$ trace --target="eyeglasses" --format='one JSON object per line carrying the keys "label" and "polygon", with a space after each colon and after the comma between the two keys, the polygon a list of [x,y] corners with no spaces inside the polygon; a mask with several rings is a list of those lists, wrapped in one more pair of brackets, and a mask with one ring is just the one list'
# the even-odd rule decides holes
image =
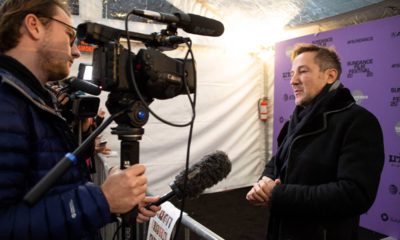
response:
{"label": "eyeglasses", "polygon": [[70,47],[74,47],[72,46],[74,45],[77,38],[77,28],[74,27],[57,19],[50,17],[40,17],[42,18],[46,18],[52,20],[61,24],[73,30],[73,34],[71,38],[70,45]]}

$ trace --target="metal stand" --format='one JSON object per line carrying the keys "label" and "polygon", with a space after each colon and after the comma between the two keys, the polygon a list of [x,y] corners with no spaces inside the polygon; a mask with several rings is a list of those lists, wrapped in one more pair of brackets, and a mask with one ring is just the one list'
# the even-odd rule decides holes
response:
{"label": "metal stand", "polygon": [[[145,130],[141,127],[148,121],[149,113],[143,105],[141,101],[136,100],[135,96],[131,93],[115,93],[111,92],[108,96],[108,99],[106,105],[110,113],[118,112],[121,109],[125,109],[125,113],[114,119],[117,124],[117,127],[112,129],[111,133],[118,136],[119,140],[121,140],[121,146],[120,151],[121,155],[120,164],[120,168],[123,169],[127,168],[132,165],[139,163],[139,140],[141,140]],[[137,229],[136,219],[138,212],[138,208],[136,207],[128,213],[122,215],[122,239],[134,240],[140,238],[136,236],[137,234],[136,227]]]}
{"label": "metal stand", "polygon": [[[140,141],[145,130],[142,128],[135,128],[128,126],[118,126],[115,128],[113,128],[111,133],[118,136],[119,140],[121,140],[121,145],[120,168],[123,169],[127,168],[132,165],[139,163],[139,139]],[[133,210],[126,214],[122,215],[122,239],[127,239],[131,240],[138,239],[136,228],[136,219],[138,212],[137,206]]]}

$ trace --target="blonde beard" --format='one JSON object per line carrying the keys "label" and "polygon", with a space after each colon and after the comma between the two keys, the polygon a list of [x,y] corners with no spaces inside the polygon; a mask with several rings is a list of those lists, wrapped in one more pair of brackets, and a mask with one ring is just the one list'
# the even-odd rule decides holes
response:
{"label": "blonde beard", "polygon": [[46,41],[39,50],[38,53],[40,57],[39,60],[39,66],[45,75],[47,76],[45,80],[46,82],[53,81],[58,81],[63,79],[67,77],[70,72],[70,68],[69,63],[70,59],[66,51],[55,50],[57,48],[52,47]]}

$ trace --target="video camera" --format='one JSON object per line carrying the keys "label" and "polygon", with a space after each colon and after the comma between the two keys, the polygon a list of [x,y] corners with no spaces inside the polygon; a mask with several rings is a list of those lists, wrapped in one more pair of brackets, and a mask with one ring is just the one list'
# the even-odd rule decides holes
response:
{"label": "video camera", "polygon": [[72,122],[76,118],[82,118],[93,117],[97,115],[97,113],[100,101],[97,97],[86,95],[86,93],[93,95],[99,95],[101,91],[99,87],[79,77],[79,73],[77,77],[70,77],[60,81],[56,81],[52,82],[46,84],[46,88],[55,94],[55,97],[58,99],[60,95],[65,94],[69,100],[64,104],[58,103],[58,107],[62,112],[63,116],[67,119],[68,122]]}
{"label": "video camera", "polygon": [[[159,36],[154,35],[147,35],[130,32],[132,39],[143,41],[148,48],[146,49],[140,49],[136,55],[123,47],[119,40],[127,34],[123,31],[95,23],[88,22],[78,25],[78,38],[88,43],[97,45],[93,54],[93,68],[92,81],[106,91],[115,92],[128,92],[136,94],[135,90],[132,84],[134,80],[137,84],[141,94],[149,101],[153,98],[162,99],[168,99],[186,93],[185,84],[187,84],[191,94],[194,90],[194,61],[190,59],[187,60],[171,58],[161,52],[160,49],[165,48],[167,40],[161,41]],[[131,76],[129,68],[132,64],[135,74]],[[129,62],[129,54],[131,54],[132,62]],[[177,44],[172,41],[171,48]]]}
{"label": "video camera", "polygon": [[[127,15],[125,23],[126,30],[120,30],[96,23],[88,22],[78,25],[77,38],[87,43],[97,45],[93,53],[92,67],[93,65],[92,81],[106,91],[110,92],[106,105],[111,114],[117,113],[128,106],[132,106],[128,118],[119,117],[114,121],[140,127],[147,122],[149,110],[157,119],[162,120],[147,106],[155,99],[168,99],[178,95],[194,93],[196,82],[195,63],[191,49],[191,39],[177,36],[177,28],[181,28],[188,33],[210,36],[220,36],[224,30],[223,24],[215,20],[192,14],[177,13],[171,14],[160,13],[151,11],[134,9]],[[130,13],[161,22],[167,23],[167,27],[159,33],[145,34],[128,31],[128,18]],[[175,49],[184,42],[189,48],[184,59],[172,58],[162,53],[162,51]],[[143,42],[147,49],[140,49],[137,54],[131,53],[130,40]],[[128,49],[123,46],[120,41],[121,37],[127,39]],[[189,52],[193,58],[188,58]]]}

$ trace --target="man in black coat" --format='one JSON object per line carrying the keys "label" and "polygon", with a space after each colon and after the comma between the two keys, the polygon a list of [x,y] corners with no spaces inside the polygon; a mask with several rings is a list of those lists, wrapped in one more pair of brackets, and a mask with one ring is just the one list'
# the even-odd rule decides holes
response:
{"label": "man in black coat", "polygon": [[370,208],[376,196],[384,160],[383,134],[379,122],[374,115],[356,103],[349,90],[340,83],[341,66],[339,58],[333,50],[327,48],[309,44],[298,44],[294,50],[292,56],[291,84],[295,97],[296,106],[290,121],[285,124],[278,137],[278,150],[266,166],[262,176],[245,197],[251,203],[269,208],[271,213],[269,223],[267,240],[352,240],[357,239],[359,216]]}

